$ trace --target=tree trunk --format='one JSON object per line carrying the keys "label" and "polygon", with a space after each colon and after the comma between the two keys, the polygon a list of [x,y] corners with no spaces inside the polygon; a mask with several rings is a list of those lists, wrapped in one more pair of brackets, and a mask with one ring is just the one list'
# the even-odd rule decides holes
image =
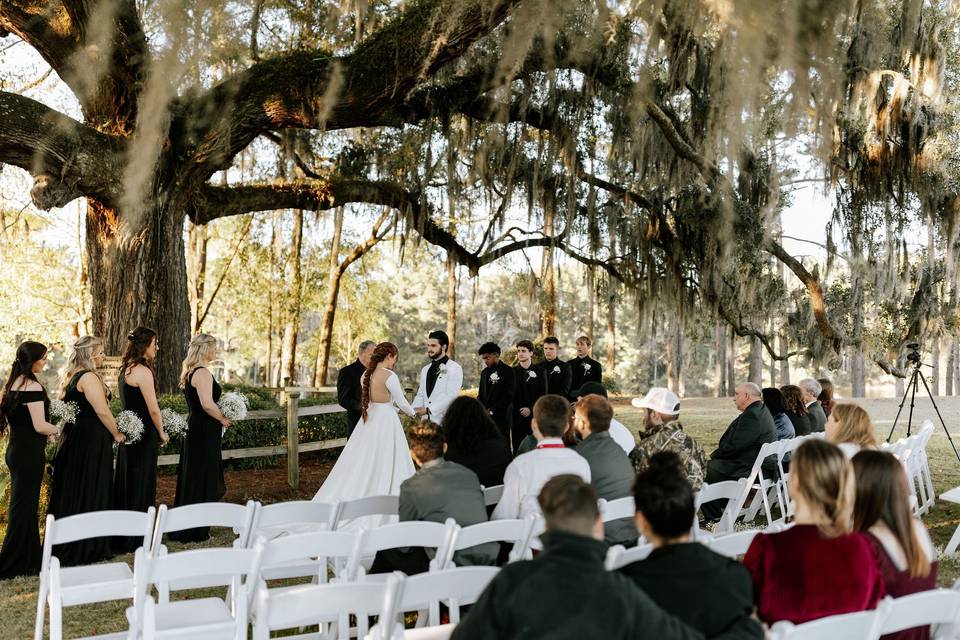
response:
{"label": "tree trunk", "polygon": [[458,281],[457,270],[458,266],[453,256],[448,256],[447,263],[448,284],[447,293],[447,319],[446,332],[450,340],[448,354],[451,359],[455,359],[455,354],[457,327],[457,289]]}
{"label": "tree trunk", "polygon": [[669,389],[681,397],[683,395],[682,374],[682,331],[680,327],[678,319],[675,315],[671,315],[668,321],[667,358],[667,376]]}
{"label": "tree trunk", "polygon": [[301,253],[303,226],[303,210],[294,210],[294,221],[286,272],[286,281],[288,286],[286,311],[282,342],[281,359],[281,379],[289,380],[291,384],[295,384],[300,380],[296,373],[296,352],[301,312],[302,279],[301,270]]}
{"label": "tree trunk", "polygon": [[[554,249],[552,245],[548,245],[543,248],[542,281],[543,290],[542,299],[541,326],[541,337],[555,336],[556,306],[556,289],[554,277],[553,259]],[[553,203],[549,202],[544,208],[544,219],[543,234],[549,237],[554,234],[554,214]]]}
{"label": "tree trunk", "polygon": [[334,211],[334,228],[331,243],[327,290],[327,294],[321,328],[320,343],[315,371],[314,386],[319,387],[326,386],[329,368],[329,360],[341,275],[339,267],[339,257],[344,215],[344,209],[340,207]]}
{"label": "tree trunk", "polygon": [[953,364],[951,368],[952,376],[954,383],[954,387],[953,391],[954,395],[960,395],[960,342],[957,338],[953,338],[951,344],[951,353]]}
{"label": "tree trunk", "polygon": [[587,300],[587,319],[585,329],[585,334],[592,342],[594,338],[595,309],[596,299],[596,274],[594,266],[588,266],[586,270]]}
{"label": "tree trunk", "polygon": [[752,382],[760,386],[763,384],[763,369],[762,346],[758,338],[752,337],[750,341],[749,366],[748,373],[748,381]]}
{"label": "tree trunk", "polygon": [[726,327],[719,321],[715,321],[715,328],[716,356],[715,365],[715,373],[716,383],[715,394],[717,398],[725,396],[727,386],[727,346]]}
{"label": "tree trunk", "polygon": [[[790,385],[790,367],[788,358],[780,361],[780,386]],[[779,349],[782,354],[786,354],[788,351],[788,341],[786,336],[782,332],[779,338]]]}
{"label": "tree trunk", "polygon": [[930,355],[930,363],[932,366],[929,382],[930,390],[933,396],[940,396],[940,379],[941,375],[940,358],[940,337],[934,335]]}
{"label": "tree trunk", "polygon": [[606,362],[603,369],[609,373],[607,374],[613,375],[615,371],[616,339],[616,291],[614,283],[611,281],[608,286],[607,324],[606,335]]}
{"label": "tree trunk", "polygon": [[88,201],[86,231],[86,240],[94,333],[103,339],[106,353],[112,356],[121,355],[129,332],[137,326],[147,326],[157,331],[160,348],[157,359],[157,379],[160,392],[173,393],[177,390],[180,368],[190,336],[190,308],[188,299],[182,212],[175,199],[165,202],[165,208],[145,212],[141,229],[121,231],[132,236],[120,238],[116,223],[117,213],[92,200]]}
{"label": "tree trunk", "polygon": [[[770,387],[777,387],[777,361],[771,355],[768,367],[770,380]],[[770,333],[771,335],[774,331],[773,323],[771,321],[770,326]]]}
{"label": "tree trunk", "polygon": [[190,280],[190,292],[193,304],[193,333],[200,333],[202,326],[202,319],[204,304],[207,251],[209,236],[207,226],[189,223],[189,250],[187,267]]}
{"label": "tree trunk", "polygon": [[734,396],[737,383],[736,376],[737,344],[737,337],[735,332],[731,330],[729,333],[730,337],[730,345],[727,354],[727,396]]}
{"label": "tree trunk", "polygon": [[946,366],[945,385],[945,395],[950,396],[954,395],[954,371],[956,363],[956,340],[951,338],[948,341],[948,353]]}

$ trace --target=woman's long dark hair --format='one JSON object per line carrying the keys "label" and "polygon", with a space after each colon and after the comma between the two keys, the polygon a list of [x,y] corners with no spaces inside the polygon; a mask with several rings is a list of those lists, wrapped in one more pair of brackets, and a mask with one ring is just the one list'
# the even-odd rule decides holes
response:
{"label": "woman's long dark hair", "polygon": [[127,341],[120,368],[118,374],[119,381],[124,381],[124,376],[130,369],[139,364],[145,366],[153,372],[152,362],[146,357],[145,353],[157,335],[155,331],[147,327],[139,326],[127,335]]}
{"label": "woman's long dark hair", "polygon": [[380,363],[384,361],[387,357],[393,356],[398,354],[398,349],[393,343],[387,342],[381,342],[375,347],[365,374],[362,380],[362,392],[361,399],[362,417],[366,421],[370,399],[370,383],[373,375]]}
{"label": "woman's long dark hair", "polygon": [[9,376],[3,388],[3,396],[0,400],[0,436],[4,433],[8,425],[9,417],[17,407],[19,403],[18,398],[11,393],[15,381],[21,377],[26,381],[40,382],[33,371],[33,365],[44,357],[49,349],[41,343],[32,341],[26,341],[19,345]]}
{"label": "woman's long dark hair", "polygon": [[496,425],[481,402],[475,398],[467,396],[460,396],[451,403],[444,414],[442,425],[449,446],[461,452],[470,452],[476,449],[481,441],[499,433]]}
{"label": "woman's long dark hair", "polygon": [[881,451],[862,450],[853,457],[852,462],[856,479],[856,496],[854,508],[854,530],[865,532],[878,522],[885,524],[904,551],[910,576],[914,578],[928,576],[931,570],[931,559],[927,557],[915,531],[909,500],[910,491],[907,478],[902,465],[891,453]]}
{"label": "woman's long dark hair", "polygon": [[786,401],[781,390],[774,387],[762,388],[762,394],[763,402],[773,416],[786,411]]}
{"label": "woman's long dark hair", "polygon": [[780,388],[784,398],[786,411],[798,415],[805,415],[808,413],[803,401],[802,391],[797,385],[786,385]]}

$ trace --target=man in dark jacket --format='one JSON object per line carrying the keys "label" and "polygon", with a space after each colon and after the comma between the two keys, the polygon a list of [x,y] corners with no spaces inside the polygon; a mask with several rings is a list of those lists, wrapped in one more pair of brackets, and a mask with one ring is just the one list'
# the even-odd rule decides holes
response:
{"label": "man in dark jacket", "polygon": [[376,345],[373,341],[365,340],[358,346],[358,359],[339,370],[336,384],[338,404],[346,410],[346,423],[349,437],[362,417],[361,400],[362,394],[361,379],[368,365]]}
{"label": "man in dark jacket", "polygon": [[532,358],[534,351],[534,344],[528,340],[521,340],[516,344],[517,356],[517,363],[513,368],[515,376],[515,394],[514,398],[511,442],[514,455],[518,452],[520,445],[526,436],[532,434],[531,426],[532,410],[538,399],[547,393],[547,380],[541,366],[534,364]]}
{"label": "man in dark jacket", "polygon": [[479,348],[478,353],[485,366],[480,377],[478,400],[484,405],[503,436],[509,441],[513,420],[513,404],[515,392],[515,379],[514,370],[500,360],[501,350],[497,343],[487,342]]}
{"label": "man in dark jacket", "polygon": [[[591,357],[592,340],[586,334],[576,338],[576,357],[566,362],[571,371],[571,390],[578,390],[587,382],[602,383],[602,367],[600,363]],[[576,398],[571,391],[571,400],[575,402]]]}
{"label": "man in dark jacket", "polygon": [[544,338],[543,345],[544,361],[540,364],[547,378],[547,393],[569,398],[572,388],[572,372],[569,364],[558,358],[560,346],[558,338],[551,336]]}
{"label": "man in dark jacket", "polygon": [[546,523],[547,532],[541,536],[545,549],[534,560],[515,562],[504,567],[453,631],[453,640],[489,639],[494,640],[524,639],[577,640],[597,637],[609,640],[645,638],[670,639],[695,639],[703,636],[666,613],[652,602],[650,598],[623,576],[604,568],[606,545],[602,543],[603,525],[597,507],[597,494],[591,486],[575,475],[561,475],[548,480],[538,498]]}
{"label": "man in dark jacket", "polygon": [[818,381],[812,378],[806,378],[799,381],[798,385],[802,392],[804,404],[807,410],[812,432],[824,432],[827,419],[826,414],[819,402],[819,395],[822,391],[822,387]]}
{"label": "man in dark jacket", "polygon": [[[760,449],[764,444],[777,441],[774,419],[768,409],[763,405],[761,389],[755,383],[745,382],[736,387],[735,403],[741,413],[729,426],[721,438],[717,449],[713,452],[707,465],[706,482],[713,483],[744,478],[750,474]],[[702,512],[708,521],[720,518],[725,501],[708,502],[702,506]]]}

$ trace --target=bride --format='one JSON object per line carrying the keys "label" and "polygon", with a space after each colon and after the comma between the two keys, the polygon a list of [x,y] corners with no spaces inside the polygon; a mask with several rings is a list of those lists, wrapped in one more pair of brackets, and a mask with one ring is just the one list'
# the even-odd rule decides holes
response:
{"label": "bride", "polygon": [[[415,470],[401,423],[397,414],[397,407],[412,417],[416,413],[404,396],[398,377],[393,371],[398,359],[398,348],[390,342],[382,342],[376,346],[367,369],[362,378],[362,417],[327,478],[314,496],[313,501],[331,503],[378,495],[398,495],[401,483],[414,474]],[[384,524],[392,518],[373,518],[379,522],[362,522],[365,527]]]}

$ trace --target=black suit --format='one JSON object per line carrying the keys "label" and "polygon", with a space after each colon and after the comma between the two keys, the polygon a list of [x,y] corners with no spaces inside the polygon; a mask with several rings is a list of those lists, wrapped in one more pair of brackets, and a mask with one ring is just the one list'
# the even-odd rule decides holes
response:
{"label": "black suit", "polygon": [[[588,356],[584,358],[576,357],[566,363],[571,371],[571,393],[581,388],[584,383],[589,382],[593,382],[602,383],[602,367],[600,363]],[[570,397],[573,401],[577,398]]]}
{"label": "black suit", "polygon": [[359,359],[339,370],[336,384],[338,404],[346,410],[346,420],[348,432],[348,437],[352,434],[357,424],[362,418],[362,410],[361,403],[362,395],[361,378],[366,369]]}
{"label": "black suit", "polygon": [[[515,454],[525,436],[532,433],[531,424],[533,406],[539,398],[547,393],[547,377],[540,365],[532,365],[527,369],[523,369],[519,364],[513,367],[516,379],[516,384],[513,408],[514,417],[512,427],[512,446]],[[525,417],[520,414],[520,409],[527,408],[531,410],[531,414]]]}
{"label": "black suit", "polygon": [[547,376],[547,393],[558,395],[568,398],[572,389],[572,374],[570,366],[558,358],[551,361],[544,360],[540,365]]}
{"label": "black suit", "polygon": [[[513,369],[499,360],[496,365],[484,369],[481,373],[478,399],[490,413],[493,420],[497,425],[502,435],[508,439],[511,432],[513,414],[512,410],[515,392],[515,377]],[[491,381],[491,375],[496,373],[496,379]]]}

